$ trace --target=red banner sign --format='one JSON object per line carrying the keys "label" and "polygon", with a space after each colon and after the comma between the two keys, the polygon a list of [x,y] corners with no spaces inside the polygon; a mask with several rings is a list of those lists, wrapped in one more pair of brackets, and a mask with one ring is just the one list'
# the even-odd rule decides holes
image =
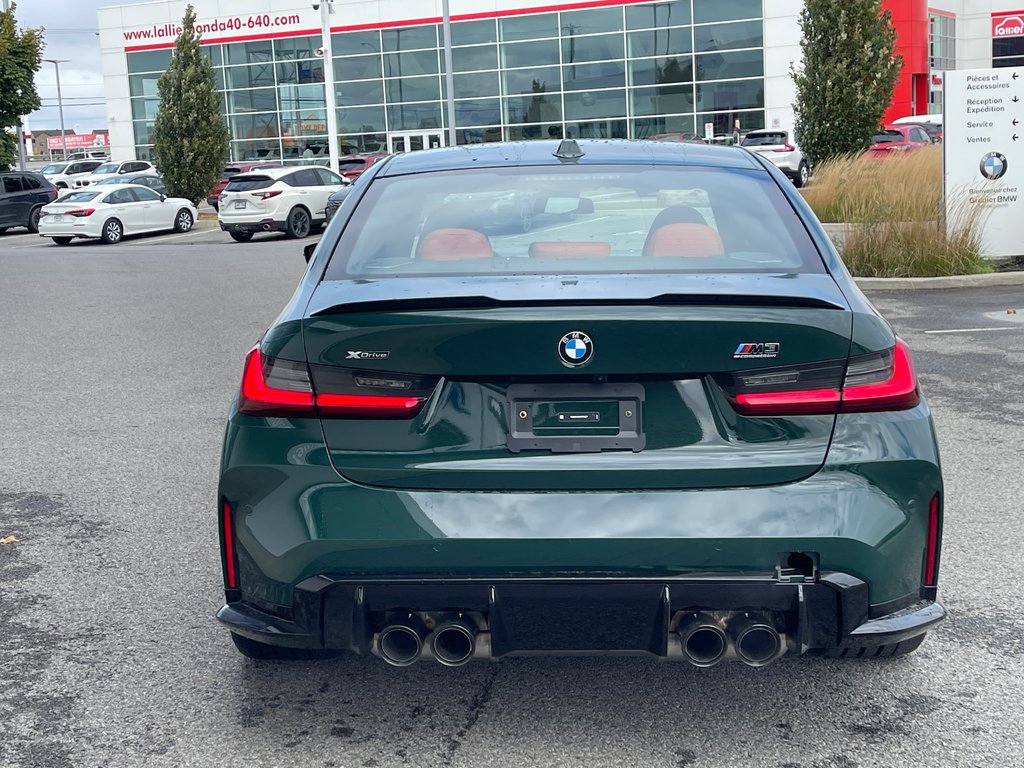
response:
{"label": "red banner sign", "polygon": [[993,38],[1013,37],[1024,36],[1024,11],[1016,11],[1012,12],[1004,12],[992,15],[992,34]]}
{"label": "red banner sign", "polygon": [[90,134],[76,134],[66,135],[62,138],[61,136],[47,136],[47,146],[49,150],[60,150],[66,144],[67,149],[87,149],[97,147],[105,147],[109,146],[109,134],[100,134],[92,133]]}

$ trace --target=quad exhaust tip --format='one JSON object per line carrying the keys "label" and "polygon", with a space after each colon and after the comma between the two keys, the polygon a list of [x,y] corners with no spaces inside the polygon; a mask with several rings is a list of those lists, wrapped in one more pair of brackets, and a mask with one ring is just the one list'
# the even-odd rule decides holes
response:
{"label": "quad exhaust tip", "polygon": [[696,613],[682,619],[677,630],[685,659],[695,666],[705,668],[717,665],[725,656],[728,646],[728,640],[725,632],[710,614]]}
{"label": "quad exhaust tip", "polygon": [[442,623],[437,626],[431,638],[431,648],[433,655],[438,662],[446,666],[460,666],[466,663],[472,658],[475,651],[476,639],[476,628],[467,622],[460,620],[454,620]]}
{"label": "quad exhaust tip", "polygon": [[729,625],[729,633],[732,638],[737,657],[745,664],[755,667],[765,666],[778,658],[782,650],[782,640],[778,631],[764,620],[745,615],[733,620]]}
{"label": "quad exhaust tip", "polygon": [[382,659],[390,665],[400,667],[408,666],[414,663],[421,655],[425,633],[425,628],[419,620],[411,619],[407,622],[391,624],[381,630],[378,640],[378,650]]}

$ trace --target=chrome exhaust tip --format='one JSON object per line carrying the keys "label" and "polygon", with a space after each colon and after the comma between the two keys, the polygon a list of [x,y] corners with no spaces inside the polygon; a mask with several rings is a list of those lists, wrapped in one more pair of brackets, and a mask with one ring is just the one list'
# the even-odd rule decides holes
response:
{"label": "chrome exhaust tip", "polygon": [[460,666],[468,662],[474,654],[476,642],[476,627],[462,620],[454,620],[442,623],[437,626],[431,638],[431,648],[433,655],[438,662],[446,666]]}
{"label": "chrome exhaust tip", "polygon": [[393,666],[402,667],[411,665],[418,659],[422,651],[425,629],[419,620],[411,620],[406,623],[397,623],[389,625],[382,629],[378,638],[378,653],[385,662]]}
{"label": "chrome exhaust tip", "polygon": [[270,231],[272,226],[268,223],[262,225],[263,231]]}
{"label": "chrome exhaust tip", "polygon": [[783,650],[782,639],[779,633],[773,626],[762,619],[745,615],[733,620],[729,626],[729,632],[732,637],[737,657],[748,666],[758,667],[767,665],[782,655]]}
{"label": "chrome exhaust tip", "polygon": [[711,615],[704,613],[693,613],[682,619],[677,627],[677,634],[680,640],[684,657],[695,666],[705,668],[717,665],[725,656],[728,646],[728,640],[725,632]]}

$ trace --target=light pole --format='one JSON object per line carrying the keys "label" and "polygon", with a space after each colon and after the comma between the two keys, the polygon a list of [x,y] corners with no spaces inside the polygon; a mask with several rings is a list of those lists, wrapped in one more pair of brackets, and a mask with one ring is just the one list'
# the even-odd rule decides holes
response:
{"label": "light pole", "polygon": [[66,160],[67,156],[66,137],[64,123],[62,100],[62,95],[60,83],[59,68],[59,64],[67,62],[71,60],[49,59],[43,59],[47,62],[53,63],[55,67],[57,92],[62,148],[62,159]]}
{"label": "light pole", "polygon": [[454,84],[449,5],[449,0],[443,0],[442,4],[443,18],[443,35],[446,82],[446,101],[448,121],[448,145],[454,147],[457,143],[457,137],[455,120]]}
{"label": "light pole", "polygon": [[339,151],[337,117],[337,103],[333,65],[332,47],[330,21],[330,15],[333,11],[333,0],[314,0],[314,8],[320,9],[321,19],[322,43],[322,54],[324,61],[329,160],[331,168],[336,174],[339,170]]}

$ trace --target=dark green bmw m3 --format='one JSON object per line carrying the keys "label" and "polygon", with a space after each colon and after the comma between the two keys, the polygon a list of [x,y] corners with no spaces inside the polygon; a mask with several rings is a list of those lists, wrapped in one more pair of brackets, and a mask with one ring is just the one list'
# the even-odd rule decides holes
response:
{"label": "dark green bmw m3", "polygon": [[710,666],[729,659],[760,667],[788,653],[894,657],[914,650],[945,614],[936,597],[943,509],[942,478],[932,422],[908,350],[855,286],[820,226],[791,183],[766,161],[739,148],[622,141],[568,141],[483,145],[395,155],[363,174],[327,228],[290,303],[248,355],[224,442],[218,506],[227,604],[218,613],[241,653],[254,658],[317,657],[350,650],[400,666],[428,657],[447,665],[520,654],[646,654]]}

